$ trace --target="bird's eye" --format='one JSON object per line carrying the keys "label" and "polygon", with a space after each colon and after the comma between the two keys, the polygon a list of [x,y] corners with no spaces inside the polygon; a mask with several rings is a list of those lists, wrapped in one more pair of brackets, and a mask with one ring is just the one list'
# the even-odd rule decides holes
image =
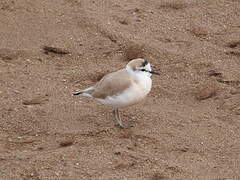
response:
{"label": "bird's eye", "polygon": [[145,69],[141,69],[141,71],[147,71]]}

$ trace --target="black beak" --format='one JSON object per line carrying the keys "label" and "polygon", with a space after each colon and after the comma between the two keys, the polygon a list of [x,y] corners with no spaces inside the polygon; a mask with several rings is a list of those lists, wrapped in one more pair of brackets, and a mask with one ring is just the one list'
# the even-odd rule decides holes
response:
{"label": "black beak", "polygon": [[161,75],[157,72],[153,71],[149,71],[149,73],[156,75]]}

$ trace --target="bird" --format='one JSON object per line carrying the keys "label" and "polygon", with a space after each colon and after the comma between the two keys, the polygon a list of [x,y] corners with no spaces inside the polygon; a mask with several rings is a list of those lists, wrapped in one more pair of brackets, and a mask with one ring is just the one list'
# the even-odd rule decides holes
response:
{"label": "bird", "polygon": [[159,75],[159,73],[153,71],[149,62],[145,59],[141,58],[137,58],[132,60],[127,63],[126,67],[117,71],[109,73],[104,76],[94,85],[85,89],[77,91],[72,94],[75,96],[81,96],[93,98],[102,104],[110,106],[114,109],[113,112],[115,118],[114,121],[122,128],[127,128],[128,126],[123,123],[119,113],[120,108],[128,107],[137,103],[143,100],[147,95],[150,91],[152,86],[152,82],[151,78],[152,74]]}

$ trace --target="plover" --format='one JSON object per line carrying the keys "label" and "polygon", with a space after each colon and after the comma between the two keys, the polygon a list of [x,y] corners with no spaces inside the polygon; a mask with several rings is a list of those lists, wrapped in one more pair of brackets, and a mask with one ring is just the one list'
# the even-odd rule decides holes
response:
{"label": "plover", "polygon": [[81,90],[77,92],[73,93],[73,95],[77,95],[94,98],[101,103],[105,105],[108,105],[114,108],[113,112],[115,117],[115,121],[123,128],[128,127],[123,124],[119,114],[119,108],[123,108],[137,103],[145,98],[150,91],[152,86],[151,74],[159,74],[156,72],[152,71],[151,65],[147,60],[140,58],[137,59],[132,59],[126,66],[126,67],[115,72],[110,73],[105,75],[101,80],[94,85],[88,88]]}

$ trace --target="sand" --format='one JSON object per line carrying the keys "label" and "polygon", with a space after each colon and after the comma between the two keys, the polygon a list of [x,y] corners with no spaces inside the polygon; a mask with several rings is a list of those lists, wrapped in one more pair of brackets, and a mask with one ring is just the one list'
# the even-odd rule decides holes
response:
{"label": "sand", "polygon": [[[215,180],[240,179],[240,1],[236,0],[187,0],[180,1],[164,0],[124,0],[120,1],[112,0],[105,1],[97,0],[1,0],[0,7],[0,180],[75,180],[86,179],[119,180],[206,179]],[[148,97],[140,104],[121,110],[123,121],[132,125],[130,129],[120,129],[114,125],[112,110],[90,99],[71,96],[73,91],[92,85],[105,74],[124,67],[129,59],[143,57],[150,61],[156,71],[160,72],[160,76],[153,76],[153,88]]]}

